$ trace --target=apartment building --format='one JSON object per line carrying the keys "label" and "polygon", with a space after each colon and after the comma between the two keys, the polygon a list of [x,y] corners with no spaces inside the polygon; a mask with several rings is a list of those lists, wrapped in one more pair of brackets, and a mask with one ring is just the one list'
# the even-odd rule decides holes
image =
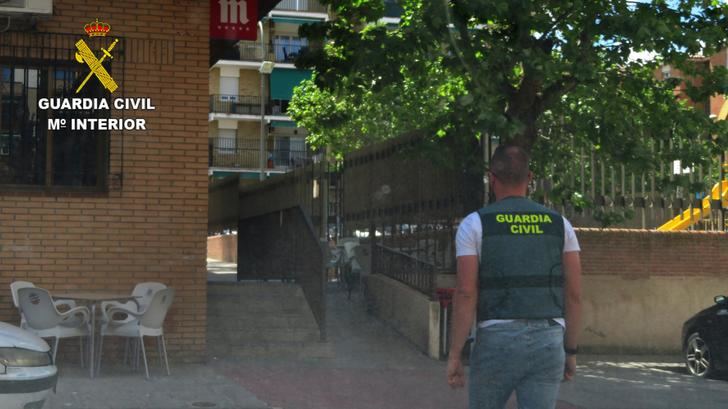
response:
{"label": "apartment building", "polygon": [[[209,176],[215,178],[238,174],[243,180],[261,180],[261,173],[266,177],[287,172],[313,159],[314,155],[305,142],[306,130],[296,125],[287,114],[288,107],[294,88],[302,81],[311,77],[311,70],[296,69],[294,62],[299,53],[308,46],[308,40],[299,36],[300,25],[326,21],[329,17],[328,9],[316,0],[281,0],[259,23],[258,40],[230,42],[212,40],[211,44],[209,138]],[[402,9],[395,0],[386,0],[384,22],[394,24],[398,22]]]}
{"label": "apartment building", "polygon": [[[689,101],[687,102],[714,118],[719,118],[722,110],[728,109],[725,105],[728,100],[725,95],[718,94],[710,97],[702,101]],[[710,56],[698,56],[691,58],[692,63],[706,70],[712,70],[718,67],[728,67],[728,49],[724,49],[719,52]],[[663,80],[671,78],[684,78],[685,74],[668,64],[662,65],[655,74],[658,79]],[[684,99],[688,99],[685,93],[686,84],[682,84],[673,91],[678,98]],[[691,80],[698,86],[702,80],[699,77]]]}
{"label": "apartment building", "polygon": [[209,175],[213,178],[237,174],[243,179],[261,180],[261,173],[266,177],[286,172],[304,164],[313,157],[305,143],[306,131],[295,124],[287,114],[294,87],[304,80],[311,77],[311,71],[297,69],[294,64],[295,57],[308,45],[307,39],[299,37],[300,25],[328,20],[327,8],[315,0],[282,0],[258,24],[258,40],[230,42],[213,48],[217,53],[212,55],[209,86],[210,102],[209,125]]}

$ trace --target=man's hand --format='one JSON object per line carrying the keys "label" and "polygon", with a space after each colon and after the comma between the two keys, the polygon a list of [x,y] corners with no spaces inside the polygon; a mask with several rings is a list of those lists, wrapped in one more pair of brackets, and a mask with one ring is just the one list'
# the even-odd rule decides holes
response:
{"label": "man's hand", "polygon": [[455,389],[464,387],[465,383],[465,378],[463,366],[461,358],[449,358],[447,365],[447,381],[451,388]]}
{"label": "man's hand", "polygon": [[564,376],[564,381],[571,381],[576,373],[576,355],[568,355],[567,353],[565,361]]}

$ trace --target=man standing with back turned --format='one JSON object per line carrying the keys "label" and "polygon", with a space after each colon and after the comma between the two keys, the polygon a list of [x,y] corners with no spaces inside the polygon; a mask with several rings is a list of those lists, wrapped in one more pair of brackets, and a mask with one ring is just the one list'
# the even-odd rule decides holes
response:
{"label": "man standing with back turned", "polygon": [[526,198],[527,188],[532,178],[527,153],[518,146],[502,145],[497,148],[492,158],[488,177],[496,202],[469,215],[462,221],[456,236],[457,270],[457,287],[454,297],[453,326],[447,370],[448,384],[454,388],[465,386],[464,371],[460,356],[473,323],[477,317],[476,341],[470,358],[469,409],[503,409],[512,392],[516,392],[519,409],[554,409],[561,379],[571,380],[575,374],[580,322],[580,284],[581,270],[578,244],[572,225],[559,214]]}

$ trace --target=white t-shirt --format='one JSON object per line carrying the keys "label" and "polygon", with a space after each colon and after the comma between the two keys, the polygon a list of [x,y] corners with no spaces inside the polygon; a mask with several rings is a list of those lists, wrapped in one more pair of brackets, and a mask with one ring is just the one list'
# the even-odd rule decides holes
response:
{"label": "white t-shirt", "polygon": [[[456,257],[477,255],[479,260],[481,259],[482,237],[482,224],[478,212],[473,212],[463,219],[458,228],[456,236]],[[572,225],[566,218],[563,218],[564,224],[564,253],[577,251],[580,251],[579,243]],[[503,322],[510,322],[514,320],[487,320],[478,323],[478,327],[482,328]],[[565,327],[565,322],[563,318],[554,318],[558,323]]]}

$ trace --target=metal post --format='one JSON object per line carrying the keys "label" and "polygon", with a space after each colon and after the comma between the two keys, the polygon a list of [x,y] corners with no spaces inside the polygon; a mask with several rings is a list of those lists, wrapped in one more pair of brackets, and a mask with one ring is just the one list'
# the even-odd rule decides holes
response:
{"label": "metal post", "polygon": [[720,210],[719,227],[721,231],[726,231],[725,218],[725,210],[723,207],[723,182],[725,178],[725,169],[724,167],[726,163],[726,153],[725,151],[721,153],[719,164],[719,193],[718,198],[720,205],[719,212]]}
{"label": "metal post", "polygon": [[329,234],[328,218],[329,212],[329,195],[330,183],[328,169],[328,164],[329,148],[327,145],[324,159],[320,165],[320,171],[321,207],[321,237],[328,240]]}
{"label": "metal post", "polygon": [[[261,181],[265,180],[265,168],[266,164],[265,151],[265,101],[264,97],[265,93],[264,91],[265,79],[265,75],[261,69],[260,72],[260,124],[259,159],[260,171],[259,180]],[[264,38],[264,29],[262,20],[258,22],[258,26],[260,29],[260,37],[262,57],[262,61],[266,61],[266,56]]]}

